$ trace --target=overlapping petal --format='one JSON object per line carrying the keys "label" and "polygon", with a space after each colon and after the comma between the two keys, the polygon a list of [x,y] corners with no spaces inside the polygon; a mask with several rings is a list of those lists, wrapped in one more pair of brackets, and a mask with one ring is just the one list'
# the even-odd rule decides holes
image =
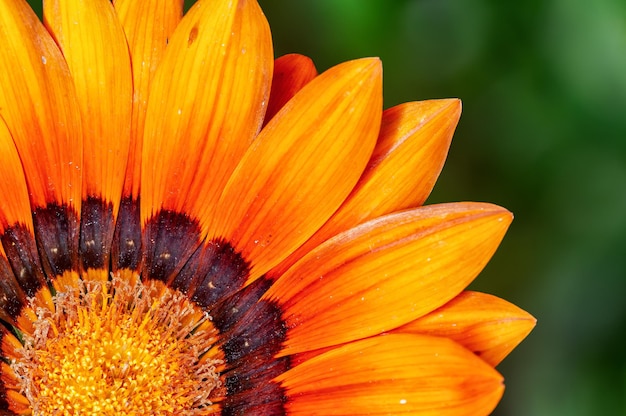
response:
{"label": "overlapping petal", "polygon": [[301,89],[309,82],[317,76],[317,71],[311,59],[305,56],[297,54],[289,54],[276,59],[274,65],[274,71],[272,79],[272,86],[266,114],[264,120],[264,125],[268,123],[281,108]]}
{"label": "overlapping petal", "polygon": [[131,64],[125,35],[110,0],[81,1],[77,0],[51,0],[44,2],[44,22],[61,49],[69,68],[76,92],[83,128],[83,173],[81,225],[79,248],[82,266],[86,268],[101,268],[108,265],[111,244],[124,181],[130,142],[132,90]]}
{"label": "overlapping petal", "polygon": [[0,240],[5,249],[0,246],[0,284],[5,295],[0,298],[1,315],[5,321],[10,322],[14,321],[6,311],[19,309],[26,304],[26,297],[33,297],[41,287],[46,285],[45,277],[40,265],[34,238],[34,228],[30,210],[26,181],[20,159],[9,131],[0,117],[0,152],[2,159],[0,166],[0,196]]}
{"label": "overlapping petal", "polygon": [[438,416],[487,415],[494,409],[504,390],[501,377],[493,368],[459,345],[445,338],[405,335],[386,335],[355,342],[329,351],[291,369],[276,378],[285,388],[287,399],[285,407],[289,415],[369,415],[407,414]]}
{"label": "overlapping petal", "polygon": [[165,53],[154,76],[148,99],[142,158],[141,184],[142,222],[146,222],[161,209],[186,213],[199,221],[206,234],[208,223],[225,183],[260,128],[265,111],[265,104],[269,95],[273,61],[270,30],[258,5],[253,1],[238,0],[230,2],[202,1],[195,4],[184,17],[169,40]]}
{"label": "overlapping petal", "polygon": [[429,195],[443,166],[454,130],[460,117],[461,105],[460,100],[433,100],[408,103],[393,107],[384,112],[380,131],[376,147],[365,170],[349,196],[333,216],[304,244],[295,251],[284,261],[269,273],[272,278],[279,276],[300,258],[325,240],[335,235],[370,219],[404,209],[421,205]]}
{"label": "overlapping petal", "polygon": [[494,253],[512,218],[509,212],[497,206],[475,203],[460,203],[428,206],[379,218],[338,235],[312,251],[277,280],[263,297],[280,303],[289,330],[282,354],[292,354],[338,344],[374,335],[403,325],[439,307],[460,293],[479,273]]}
{"label": "overlapping petal", "polygon": [[0,365],[0,382],[3,387],[7,389],[6,396],[4,399],[13,411],[15,413],[5,413],[9,415],[18,414],[28,414],[31,409],[30,404],[26,398],[19,393],[19,378],[7,363],[3,362]]}
{"label": "overlapping petal", "polygon": [[357,181],[369,158],[374,147],[382,113],[382,85],[380,60],[364,59],[338,65],[330,69],[305,86],[272,120],[263,130],[243,158],[224,190],[218,206],[214,236],[228,239],[252,264],[251,281],[274,266],[315,232],[341,204]]}
{"label": "overlapping petal", "polygon": [[4,41],[0,53],[0,115],[6,123],[17,147],[26,176],[32,207],[42,207],[51,202],[60,202],[79,209],[81,199],[82,133],[74,86],[67,65],[57,46],[27,3],[22,0],[1,0],[0,5],[0,38]]}
{"label": "overlapping petal", "polygon": [[1,244],[0,247],[0,291],[4,296],[0,296],[0,319],[15,326],[16,321],[14,312],[20,309],[27,302],[27,298],[20,286],[16,281],[8,262],[7,256]]}
{"label": "overlapping petal", "polygon": [[130,58],[124,33],[111,3],[107,0],[47,0],[44,4],[44,22],[58,43],[69,68],[76,90],[83,128],[83,199],[94,197],[102,199],[112,205],[113,216],[117,213],[120,200],[129,148],[132,93],[133,89]]}
{"label": "overlapping petal", "polygon": [[150,86],[157,68],[163,56],[169,40],[183,15],[183,0],[145,0],[141,1],[129,0],[117,0],[113,2],[126,36],[132,64],[133,94],[133,104],[131,128],[131,138],[128,162],[126,171],[123,195],[137,199],[139,195],[141,164],[141,155],[147,103]]}
{"label": "overlapping petal", "polygon": [[0,235],[4,234],[8,227],[16,223],[21,223],[28,231],[33,232],[32,218],[30,214],[30,206],[28,196],[28,191],[21,162],[13,141],[13,139],[3,119],[0,117],[0,153],[2,156],[2,163],[0,163],[0,195],[3,195],[0,199]]}
{"label": "overlapping petal", "polygon": [[[49,275],[56,275],[70,267],[78,267],[79,212],[81,207],[82,185],[82,130],[74,85],[66,62],[54,41],[25,1],[19,0],[2,0],[0,4],[0,36],[3,40],[3,46],[0,50],[0,117],[5,121],[18,152],[25,175],[33,217],[37,247],[44,269]],[[31,252],[35,243],[31,234],[26,236],[26,251]],[[29,279],[31,290],[38,289],[37,278]]]}
{"label": "overlapping petal", "polygon": [[478,292],[466,291],[461,294],[440,308],[393,331],[395,333],[425,334],[449,338],[462,345],[479,356],[492,366],[496,366],[528,335],[535,325],[536,319],[518,307],[498,297]]}

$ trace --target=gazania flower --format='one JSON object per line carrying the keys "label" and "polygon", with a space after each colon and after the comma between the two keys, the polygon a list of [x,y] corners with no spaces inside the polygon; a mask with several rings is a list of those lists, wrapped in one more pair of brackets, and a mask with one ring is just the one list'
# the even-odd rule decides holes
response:
{"label": "gazania flower", "polygon": [[269,26],[255,1],[200,0],[183,19],[180,0],[46,0],[43,25],[23,0],[0,0],[0,321],[0,408],[2,414],[165,415],[394,414],[487,415],[500,399],[504,385],[495,367],[526,335],[535,323],[531,316],[501,299],[464,290],[493,255],[512,218],[507,210],[484,202],[422,206],[441,168],[460,112],[459,100],[413,102],[382,111],[381,64],[376,58],[343,63],[319,75],[308,58],[293,54],[274,61]]}

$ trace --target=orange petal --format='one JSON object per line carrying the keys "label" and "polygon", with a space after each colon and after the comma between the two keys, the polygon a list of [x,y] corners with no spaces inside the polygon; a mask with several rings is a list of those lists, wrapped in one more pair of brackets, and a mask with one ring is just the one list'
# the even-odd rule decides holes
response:
{"label": "orange petal", "polygon": [[141,160],[148,94],[157,68],[162,59],[168,42],[182,17],[183,7],[183,0],[115,0],[114,5],[126,36],[131,57],[133,82],[133,103],[129,152],[121,203],[112,249],[112,264],[114,269],[123,268],[137,269],[141,254],[141,231],[139,215],[139,207]]}
{"label": "orange petal", "polygon": [[2,235],[2,245],[0,245],[0,319],[12,325],[21,332],[32,334],[35,329],[34,324],[37,318],[34,310],[41,308],[54,309],[54,302],[43,273],[39,265],[39,260],[37,256],[37,250],[32,233],[17,231],[13,229]]}
{"label": "orange petal", "polygon": [[74,88],[67,66],[57,46],[26,2],[21,0],[0,0],[0,36],[2,43],[0,50],[0,115],[5,121],[16,144],[26,176],[32,207],[44,207],[49,203],[66,204],[79,212],[81,194],[82,134]]}
{"label": "orange petal", "polygon": [[0,329],[0,343],[2,355],[5,359],[18,359],[21,355],[21,351],[24,347],[21,341],[3,325]]}
{"label": "orange petal", "polygon": [[300,90],[309,82],[317,76],[317,71],[311,59],[303,55],[295,54],[287,54],[275,60],[271,91],[268,103],[267,110],[263,124],[267,124],[272,117]]}
{"label": "orange petal", "polygon": [[276,379],[285,388],[286,396],[285,409],[289,415],[377,415],[402,414],[443,416],[488,415],[495,407],[501,398],[504,388],[500,374],[473,354],[457,344],[444,338],[404,335],[387,335],[354,342],[327,352],[285,372]]}
{"label": "orange petal", "polygon": [[[0,166],[0,196],[0,239],[5,249],[0,248],[0,302],[2,311],[0,317],[8,312],[15,312],[18,304],[25,305],[25,298],[22,290],[26,291],[26,296],[31,297],[46,283],[43,272],[39,265],[39,259],[35,242],[34,229],[26,182],[19,157],[13,141],[4,121],[0,117],[0,152],[2,159]],[[5,263],[10,264],[12,270],[5,267]]]}
{"label": "orange petal", "polygon": [[11,415],[27,415],[32,414],[32,408],[30,403],[26,397],[19,392],[21,388],[20,378],[11,367],[9,364],[3,361],[0,365],[0,385],[4,386],[3,403],[5,411],[4,414]]}
{"label": "orange petal", "polygon": [[0,199],[0,235],[4,234],[7,228],[16,224],[20,224],[33,233],[32,219],[28,195],[28,191],[21,162],[10,133],[2,118],[0,118],[0,155],[2,155],[2,163],[0,163],[0,195],[3,195]]}
{"label": "orange petal", "polygon": [[162,208],[177,212],[184,212],[204,225],[233,169],[259,130],[262,122],[269,93],[273,63],[271,36],[267,22],[256,2],[247,0],[227,2],[199,0],[183,18],[170,40],[152,83],[147,108],[141,177],[141,215],[143,224]]}
{"label": "orange petal", "polygon": [[472,203],[459,203],[428,206],[376,219],[338,235],[317,248],[297,263],[272,285],[264,297],[274,299],[280,306],[289,329],[282,356],[342,343],[388,331],[411,321],[439,307],[462,291],[479,273],[496,250],[512,218],[511,214],[503,208],[488,204]]}
{"label": "orange petal", "polygon": [[2,245],[0,245],[0,319],[10,324],[15,326],[17,323],[16,319],[20,311],[27,303],[27,297],[17,282],[11,269],[5,252]]}
{"label": "orange petal", "polygon": [[277,277],[303,256],[325,240],[364,221],[396,211],[421,205],[429,195],[443,166],[452,137],[461,112],[461,104],[459,100],[450,99],[406,103],[384,111],[378,142],[368,165],[355,188],[339,209],[319,231],[269,274]]}
{"label": "orange petal", "polygon": [[511,303],[494,296],[477,292],[466,291],[461,294],[440,308],[424,316],[393,331],[399,333],[425,334],[450,338],[478,355],[490,365],[495,366],[501,362],[530,332],[534,328],[536,321],[534,317]]}
{"label": "orange petal", "polygon": [[[366,220],[404,209],[422,205],[430,193],[443,166],[451,140],[461,112],[461,101],[454,99],[406,103],[384,111],[379,140],[368,165],[351,195],[329,222],[326,235],[330,237],[340,231],[347,229],[346,224],[353,226]],[[333,230],[331,234],[329,228]]]}
{"label": "orange petal", "polygon": [[259,276],[283,259],[318,229],[338,207],[352,189],[366,164],[373,149],[378,131],[382,109],[381,65],[379,59],[363,59],[342,64],[330,69],[303,88],[272,120],[264,129],[244,157],[228,183],[220,200],[218,224],[215,233],[216,237],[223,237],[234,245],[251,263],[251,280]]}
{"label": "orange petal", "polygon": [[136,199],[139,195],[142,141],[149,88],[156,70],[162,58],[169,39],[180,21],[183,13],[183,0],[115,0],[114,5],[125,33],[131,55],[133,82],[133,106],[131,128],[131,143],[123,195],[132,197]]}
{"label": "orange petal", "polygon": [[68,64],[76,89],[78,101],[82,117],[84,137],[83,142],[83,198],[95,197],[113,204],[113,216],[118,210],[128,153],[130,134],[130,125],[132,90],[131,65],[125,36],[112,5],[109,0],[46,0],[44,4],[44,22],[57,41]]}
{"label": "orange petal", "polygon": [[0,116],[4,119],[13,139],[20,157],[28,188],[38,249],[44,269],[51,277],[78,265],[78,246],[79,228],[78,217],[81,205],[82,141],[80,114],[73,82],[66,63],[57,46],[27,3],[21,0],[0,0],[0,38],[3,42],[0,52]]}

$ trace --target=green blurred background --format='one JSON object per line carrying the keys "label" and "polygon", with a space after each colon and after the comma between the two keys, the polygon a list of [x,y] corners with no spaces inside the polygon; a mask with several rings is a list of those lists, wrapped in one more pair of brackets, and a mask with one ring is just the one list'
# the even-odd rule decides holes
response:
{"label": "green blurred background", "polygon": [[626,3],[622,0],[528,0],[522,1],[472,0],[260,0],[272,28],[277,56],[295,51],[313,57],[320,71],[345,60],[367,56],[380,56],[384,63],[385,107],[406,101],[459,96],[465,108],[445,168],[429,202],[469,200],[494,202],[510,209],[517,216],[502,246],[472,288],[500,295],[535,314],[539,325],[528,338],[499,368],[506,378],[507,391],[495,414],[512,416],[599,415],[626,415],[626,361],[624,357],[626,330],[626,29]]}

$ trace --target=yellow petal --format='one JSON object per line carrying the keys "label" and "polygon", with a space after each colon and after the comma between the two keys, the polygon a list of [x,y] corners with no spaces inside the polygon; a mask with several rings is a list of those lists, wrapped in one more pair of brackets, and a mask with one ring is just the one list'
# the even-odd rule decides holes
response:
{"label": "yellow petal", "polygon": [[0,37],[2,44],[0,51],[0,116],[5,120],[19,153],[26,176],[32,208],[44,207],[49,203],[65,204],[79,213],[81,194],[82,134],[74,87],[66,64],[57,46],[26,2],[22,0],[0,0]]}
{"label": "yellow petal", "polygon": [[430,193],[441,170],[457,123],[460,116],[461,104],[458,99],[435,100],[407,103],[386,110],[383,114],[381,129],[375,150],[364,172],[351,194],[337,211],[316,234],[278,266],[269,273],[272,278],[276,278],[303,256],[325,240],[360,223],[382,215],[423,204]]}
{"label": "yellow petal", "polygon": [[376,59],[363,59],[342,64],[330,69],[305,86],[272,120],[264,129],[244,157],[228,183],[220,200],[215,236],[224,238],[236,247],[251,264],[251,281],[275,265],[316,231],[338,207],[352,189],[369,158],[378,132],[382,108],[381,63]]}
{"label": "yellow petal", "polygon": [[183,0],[115,0],[114,5],[125,33],[131,57],[133,82],[133,106],[131,128],[131,142],[123,194],[125,196],[132,196],[135,200],[139,195],[142,145],[148,94],[156,69],[161,61],[169,39],[182,18],[183,10]]}
{"label": "yellow petal", "polygon": [[399,333],[425,334],[450,338],[476,354],[492,366],[499,364],[534,328],[536,321],[531,315],[514,305],[504,300],[494,296],[477,292],[466,291],[436,310],[393,331]]}
{"label": "yellow petal", "polygon": [[270,87],[273,61],[270,31],[266,19],[255,1],[243,0],[227,2],[199,0],[183,18],[169,42],[151,85],[147,108],[141,177],[141,215],[143,224],[162,208],[176,212],[184,212],[206,228],[206,222],[230,174],[260,128]]}
{"label": "yellow petal", "polygon": [[459,203],[428,206],[376,219],[334,237],[304,257],[272,285],[264,297],[272,299],[280,305],[284,319],[289,329],[282,356],[339,344],[370,336],[396,328],[430,312],[456,296],[477,276],[496,250],[512,218],[511,214],[504,209],[490,204]]}
{"label": "yellow petal", "polygon": [[311,59],[305,56],[297,54],[287,54],[275,60],[274,71],[272,82],[272,86],[264,122],[265,124],[300,90],[309,82],[317,76],[317,71]]}
{"label": "yellow petal", "polygon": [[399,335],[387,335],[354,342],[326,352],[285,372],[276,379],[285,389],[286,396],[285,409],[289,415],[377,415],[402,414],[440,416],[474,416],[487,415],[495,408],[503,393],[502,377],[491,367],[462,347],[448,339],[425,336]]}

